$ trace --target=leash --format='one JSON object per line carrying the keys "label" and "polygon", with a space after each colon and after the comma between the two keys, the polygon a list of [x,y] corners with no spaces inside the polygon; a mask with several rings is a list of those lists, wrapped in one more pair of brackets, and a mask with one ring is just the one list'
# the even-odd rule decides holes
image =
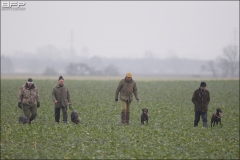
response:
{"label": "leash", "polygon": [[137,105],[142,111],[142,108],[140,106],[140,102],[136,102],[139,104]]}
{"label": "leash", "polygon": [[24,113],[23,106],[23,104],[20,105],[23,107],[20,108],[21,112],[21,116],[22,116],[26,117]]}
{"label": "leash", "polygon": [[72,111],[77,112],[81,117],[81,113],[80,113],[73,109],[72,104],[69,104],[69,109]]}
{"label": "leash", "polygon": [[[27,118],[24,113],[23,110],[23,103],[21,108],[20,109],[17,105],[16,110],[16,112],[17,118],[22,117],[23,117]],[[19,118],[18,121],[19,123]]]}
{"label": "leash", "polygon": [[71,111],[75,111],[74,110],[71,103],[70,105],[69,103],[69,108]]}
{"label": "leash", "polygon": [[[20,108],[18,106],[16,107],[16,112],[15,113],[17,114],[17,117],[19,117],[22,116],[22,113],[23,113],[23,107],[22,108]],[[21,114],[21,115],[20,114]],[[19,116],[20,115],[20,116]]]}
{"label": "leash", "polygon": [[114,105],[115,110],[117,107],[117,101],[115,101],[113,107]]}
{"label": "leash", "polygon": [[[117,109],[118,101],[115,101],[114,103],[113,101],[114,113],[118,112],[116,111]],[[112,119],[114,122],[114,124],[117,124],[117,120],[116,120],[115,116],[118,116],[118,113],[117,115],[113,114],[115,115]]]}

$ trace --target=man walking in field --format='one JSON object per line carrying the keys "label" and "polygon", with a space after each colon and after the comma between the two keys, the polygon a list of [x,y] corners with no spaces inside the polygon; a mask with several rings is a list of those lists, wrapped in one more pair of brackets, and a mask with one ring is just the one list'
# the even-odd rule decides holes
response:
{"label": "man walking in field", "polygon": [[210,101],[210,94],[208,90],[206,88],[206,83],[201,81],[200,88],[195,91],[192,97],[192,102],[194,103],[195,107],[194,109],[195,113],[194,127],[198,126],[198,122],[200,121],[200,116],[202,116],[203,123],[203,127],[207,128],[207,117],[208,105]]}
{"label": "man walking in field", "polygon": [[31,124],[31,122],[37,115],[37,108],[40,107],[40,103],[39,98],[38,91],[37,87],[33,84],[33,79],[31,78],[29,78],[26,83],[25,85],[22,85],[19,91],[18,96],[18,107],[22,109],[23,109],[24,114],[27,118],[28,120],[28,124]]}
{"label": "man walking in field", "polygon": [[132,78],[132,74],[131,73],[127,73],[125,79],[123,79],[120,81],[118,86],[116,90],[115,96],[115,100],[117,103],[118,99],[119,91],[120,93],[120,99],[122,103],[122,107],[121,118],[122,124],[129,124],[130,114],[130,105],[132,101],[132,97],[134,96],[132,94],[133,92],[138,103],[139,99],[138,96],[137,87],[135,82]]}
{"label": "man walking in field", "polygon": [[55,121],[59,123],[60,117],[60,109],[62,109],[63,117],[63,121],[66,125],[68,116],[67,113],[67,107],[72,104],[71,103],[69,91],[67,87],[67,86],[64,85],[64,79],[61,75],[58,80],[58,84],[53,88],[52,93],[52,99],[55,105]]}

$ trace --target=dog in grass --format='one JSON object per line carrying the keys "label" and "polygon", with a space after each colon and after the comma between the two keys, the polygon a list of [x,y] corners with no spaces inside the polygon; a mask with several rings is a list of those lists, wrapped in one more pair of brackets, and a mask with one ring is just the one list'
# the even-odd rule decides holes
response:
{"label": "dog in grass", "polygon": [[71,120],[73,123],[78,124],[80,123],[80,121],[78,117],[78,113],[76,111],[72,111],[71,116]]}
{"label": "dog in grass", "polygon": [[20,116],[19,119],[19,123],[23,123],[24,124],[28,123],[28,121],[27,117],[23,116]]}
{"label": "dog in grass", "polygon": [[212,115],[211,122],[211,128],[213,126],[214,128],[215,122],[217,125],[219,121],[220,125],[221,125],[221,116],[220,116],[222,112],[223,111],[219,108],[217,108],[216,111],[216,113]]}
{"label": "dog in grass", "polygon": [[145,124],[144,123],[145,120],[147,125],[148,123],[148,109],[147,108],[143,108],[142,110],[141,119],[141,124]]}

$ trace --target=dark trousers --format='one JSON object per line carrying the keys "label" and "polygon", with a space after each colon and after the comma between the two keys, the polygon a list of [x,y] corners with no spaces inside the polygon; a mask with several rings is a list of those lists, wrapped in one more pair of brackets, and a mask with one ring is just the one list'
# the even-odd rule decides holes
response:
{"label": "dark trousers", "polygon": [[202,116],[202,118],[203,122],[207,122],[207,111],[205,112],[195,112],[195,118],[194,123],[194,127],[198,126],[198,124],[200,120],[200,116]]}
{"label": "dark trousers", "polygon": [[60,109],[62,109],[63,117],[63,121],[67,121],[67,116],[68,118],[67,111],[67,107],[62,106],[61,108],[55,108],[55,121],[58,122],[59,122],[60,118]]}

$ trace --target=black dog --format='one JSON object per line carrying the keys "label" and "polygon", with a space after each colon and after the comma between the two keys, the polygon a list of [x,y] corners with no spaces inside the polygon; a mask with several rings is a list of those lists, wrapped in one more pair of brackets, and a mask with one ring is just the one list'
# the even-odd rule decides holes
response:
{"label": "black dog", "polygon": [[28,123],[28,121],[27,117],[23,116],[20,116],[19,119],[19,123],[23,123],[24,124]]}
{"label": "black dog", "polygon": [[145,124],[144,123],[145,120],[148,125],[148,117],[147,112],[148,114],[148,109],[147,108],[143,108],[142,111],[141,120],[141,124]]}
{"label": "black dog", "polygon": [[219,121],[221,126],[221,119],[220,115],[222,112],[223,111],[219,108],[216,109],[216,114],[213,114],[211,120],[211,128],[213,123],[213,128],[216,122],[217,125]]}
{"label": "black dog", "polygon": [[78,113],[76,111],[72,111],[71,116],[71,121],[74,123],[79,124],[80,122],[79,118],[78,117]]}

